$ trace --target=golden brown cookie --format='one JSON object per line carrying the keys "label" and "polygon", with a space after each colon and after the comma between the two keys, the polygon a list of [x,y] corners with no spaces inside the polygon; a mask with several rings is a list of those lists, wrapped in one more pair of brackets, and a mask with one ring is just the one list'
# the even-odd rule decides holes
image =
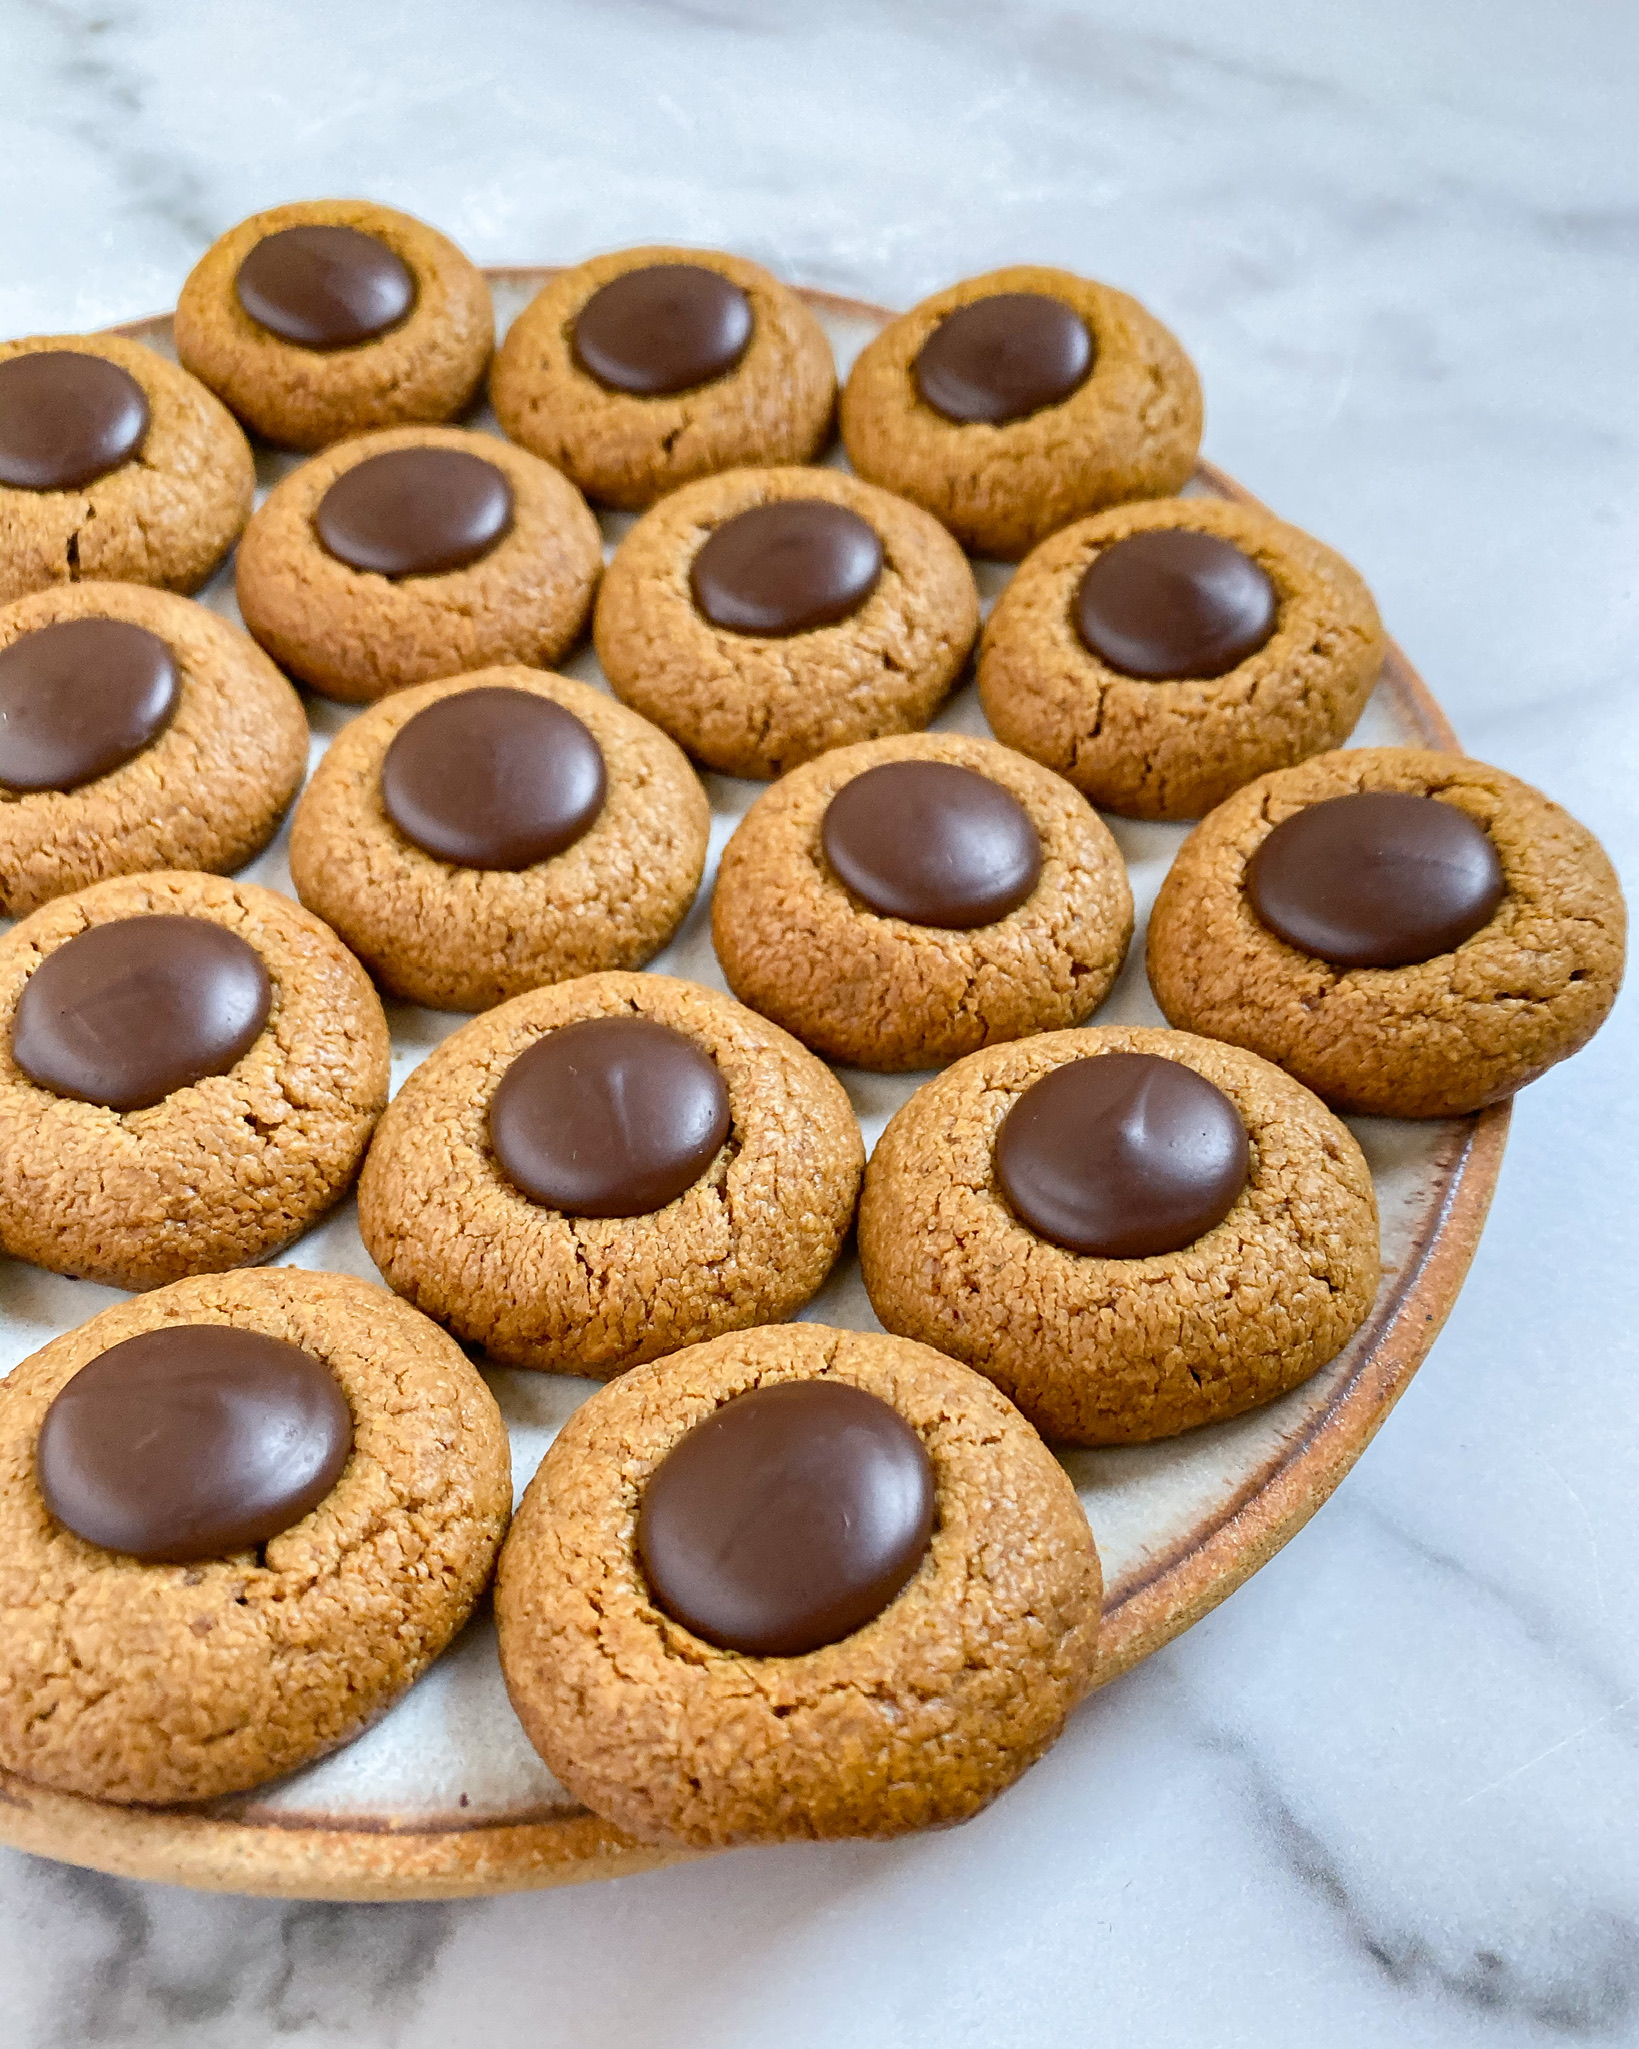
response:
{"label": "golden brown cookie", "polygon": [[[530,669],[503,666],[408,689],[361,715],[333,741],[297,807],[289,861],[297,895],[337,930],[390,994],[436,1008],[477,1011],[541,985],[607,969],[640,968],[666,944],[692,903],[703,868],[711,820],[707,796],[684,757],[665,735],[591,685]],[[399,738],[429,708],[465,698],[483,691],[469,753],[448,713]],[[549,722],[535,735],[532,701],[569,713],[561,737]],[[428,843],[418,843],[392,815],[393,804]],[[387,757],[394,748],[395,779],[383,779]],[[559,852],[535,852],[572,832]],[[435,845],[461,852],[460,862],[441,856]]]}
{"label": "golden brown cookie", "polygon": [[[483,1590],[511,1508],[508,1438],[494,1399],[453,1341],[384,1291],[345,1276],[277,1269],[191,1279],[109,1309],[22,1362],[0,1388],[0,1763],[37,1784],[106,1801],[163,1804],[212,1798],[274,1779],[349,1740],[394,1702],[448,1644]],[[351,1451],[338,1478],[309,1511],[266,1541],[184,1563],[148,1562],[89,1540],[54,1518],[43,1495],[35,1456],[42,1425],[56,1396],[110,1347],[152,1333],[223,1326],[297,1347],[331,1375],[351,1416]]]}
{"label": "golden brown cookie", "polygon": [[[1369,1311],[1379,1280],[1377,1213],[1370,1171],[1349,1130],[1305,1089],[1258,1057],[1187,1034],[1135,1026],[1047,1034],[972,1055],[920,1089],[890,1122],[871,1158],[860,1215],[860,1256],[870,1302],[887,1328],[932,1345],[988,1375],[1046,1437],[1084,1445],[1143,1442],[1239,1414],[1299,1384],[1340,1351]],[[998,1169],[1003,1124],[1031,1086],[1080,1062],[1092,1067],[1113,1054],[1150,1056],[1114,1110],[1118,1133],[1107,1150],[1079,1140],[1110,1127],[1079,1123],[1076,1103],[1036,1099],[1047,1124],[1020,1139],[1036,1148],[1014,1170],[1014,1191],[1059,1238],[1023,1220]],[[1169,1144],[1199,1160],[1218,1135],[1192,1098],[1177,1103],[1165,1080],[1173,1063],[1208,1081],[1244,1127],[1243,1184],[1157,1189]],[[1067,1148],[1099,1166],[1084,1194],[1106,1232],[1143,1230],[1176,1249],[1112,1256],[1074,1250],[1063,1240],[1087,1223]]]}
{"label": "golden brown cookie", "polygon": [[[589,1806],[641,1840],[706,1847],[781,1840],[887,1836],[965,1820],[998,1795],[1052,1743],[1094,1676],[1101,1587],[1097,1553],[1070,1481],[1014,1409],[967,1369],[905,1340],[799,1324],[722,1337],[629,1375],[582,1406],[559,1433],[522,1502],[499,1569],[496,1606],[507,1687],[528,1735],[555,1775]],[[902,1590],[852,1632],[797,1655],[755,1655],[707,1641],[661,1604],[638,1550],[648,1515],[687,1433],[734,1423],[736,1398],[763,1406],[796,1398],[811,1418],[842,1407],[857,1390],[885,1405],[930,1466],[934,1530]],[[863,1492],[874,1478],[870,1468],[841,1476]],[[752,1498],[778,1537],[780,1520]]]}
{"label": "golden brown cookie", "polygon": [[[1253,777],[1339,744],[1354,726],[1377,676],[1386,642],[1375,605],[1358,574],[1327,546],[1261,510],[1203,496],[1122,506],[1087,519],[1045,541],[1020,568],[987,621],[977,669],[981,701],[996,737],[1066,776],[1100,808],[1143,819],[1197,819]],[[1084,594],[1093,646],[1077,622]]]}
{"label": "golden brown cookie", "polygon": [[389,1042],[381,1005],[363,970],[326,925],[279,893],[204,874],[164,872],[107,881],[45,905],[0,939],[0,1251],[54,1270],[134,1290],[265,1259],[322,1217],[349,1186],[388,1092]]}
{"label": "golden brown cookie", "polygon": [[[550,667],[574,645],[585,622],[602,565],[600,531],[579,493],[551,466],[493,436],[449,428],[408,427],[356,437],[329,449],[285,478],[255,513],[236,558],[237,597],[248,628],[284,669],[331,697],[366,702],[411,684],[505,663]],[[470,548],[477,551],[455,567],[383,571],[340,558],[320,536],[329,509],[339,507],[333,536],[360,561],[437,563]],[[435,462],[429,471],[372,468],[360,485],[350,481],[369,464]],[[362,504],[330,496],[337,486],[361,493]]]}
{"label": "golden brown cookie", "polygon": [[231,872],[252,858],[271,838],[305,771],[310,736],[298,695],[251,640],[215,614],[183,598],[129,584],[90,582],[35,593],[0,609],[0,914],[20,917],[53,897],[110,877],[161,868]]}
{"label": "golden brown cookie", "polygon": [[477,392],[494,344],[493,312],[487,281],[454,244],[418,219],[365,200],[318,200],[287,204],[252,216],[217,239],[196,264],[181,290],[173,327],[179,359],[258,434],[276,443],[307,451],[370,429],[450,420],[464,411]]}
{"label": "golden brown cookie", "polygon": [[509,437],[561,469],[593,499],[624,509],[640,509],[692,479],[737,467],[807,462],[830,437],[836,377],[829,345],[816,317],[792,291],[755,263],[721,252],[645,246],[594,258],[556,275],[513,323],[498,350],[490,380],[490,401]]}
{"label": "golden brown cookie", "polygon": [[[1061,269],[1019,264],[964,281],[934,295],[889,325],[861,351],[841,395],[840,424],[850,460],[859,474],[929,509],[974,553],[1014,561],[1069,522],[1114,503],[1175,493],[1193,471],[1202,428],[1202,401],[1195,370],[1174,336],[1129,295]],[[1023,300],[1026,322],[1006,322],[1007,309]],[[980,332],[978,322],[1002,322],[1009,331]],[[936,337],[944,363],[923,354]],[[929,392],[962,415],[935,408]]]}
{"label": "golden brown cookie", "polygon": [[[932,1067],[994,1042],[1079,1023],[1098,1006],[1119,972],[1132,931],[1132,895],[1116,844],[1090,807],[1063,779],[990,740],[932,733],[868,742],[832,752],[790,773],[755,802],[724,850],[713,899],[713,943],[734,993],[829,1059],[883,1072]],[[963,775],[936,783],[919,772],[931,763]],[[839,803],[845,789],[869,776],[874,780]],[[850,858],[848,881],[835,863]]]}
{"label": "golden brown cookie", "polygon": [[[242,532],[251,510],[255,476],[250,446],[229,412],[197,379],[138,342],[101,334],[32,337],[0,344],[0,604],[41,589],[88,579],[123,581],[191,594],[205,583]],[[70,356],[95,360],[94,371],[67,361]],[[22,358],[48,358],[16,370]]]}
{"label": "golden brown cookie", "polygon": [[[460,1029],[413,1072],[385,1117],[359,1186],[359,1222],[365,1244],[390,1286],[500,1363],[604,1378],[709,1336],[790,1315],[812,1296],[829,1272],[852,1220],[864,1155],[859,1132],[841,1085],[792,1039],[724,996],[689,983],[653,974],[607,973],[521,995]],[[652,1075],[653,1048],[638,1047],[635,1063],[599,1062],[596,1094],[582,1075],[578,1093],[609,1116],[587,1136],[569,1109],[575,1077],[534,1097],[545,1129],[528,1130],[530,1072],[574,1047],[565,1030],[597,1018],[669,1027],[657,1036],[666,1073]],[[494,1100],[515,1070],[514,1099],[539,1156],[557,1134],[584,1139],[581,1164],[599,1185],[572,1184],[554,1202],[527,1195],[496,1154]],[[613,1178],[616,1209],[596,1202],[605,1172]],[[654,1144],[663,1159],[646,1180],[638,1172]],[[645,1208],[618,1210],[626,1187]]]}
{"label": "golden brown cookie", "polygon": [[[1604,1021],[1621,983],[1626,913],[1615,872],[1593,834],[1535,789],[1503,771],[1457,756],[1405,747],[1335,751],[1256,780],[1217,808],[1186,840],[1164,882],[1149,924],[1148,972],[1157,999],[1170,1022],[1262,1053],[1340,1109],[1398,1117],[1459,1116],[1504,1098],[1580,1048]],[[1403,866],[1385,871],[1382,850],[1343,846],[1340,871],[1300,845],[1287,881],[1331,877],[1339,916],[1364,913],[1368,925],[1394,906],[1426,919],[1433,883],[1484,881],[1468,863],[1494,866],[1495,891],[1472,901],[1478,923],[1466,938],[1429,929],[1422,956],[1393,966],[1347,966],[1280,938],[1255,908],[1249,889],[1251,863],[1278,826],[1332,799],[1380,792],[1434,800],[1480,828],[1453,850],[1403,846]],[[1400,880],[1403,891],[1352,904],[1350,878]],[[1459,829],[1436,817],[1447,838]]]}
{"label": "golden brown cookie", "polygon": [[621,544],[601,586],[594,634],[602,667],[618,695],[665,729],[692,755],[723,774],[769,778],[834,747],[924,727],[960,675],[978,628],[978,601],[972,573],[956,544],[934,518],[891,494],[829,468],[739,470],[686,485],[648,512]]}

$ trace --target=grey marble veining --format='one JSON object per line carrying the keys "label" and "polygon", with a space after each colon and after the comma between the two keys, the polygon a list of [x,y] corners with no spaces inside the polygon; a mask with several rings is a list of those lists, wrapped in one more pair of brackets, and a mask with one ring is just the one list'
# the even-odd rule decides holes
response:
{"label": "grey marble veining", "polygon": [[[1639,870],[1639,493],[1639,152],[1633,148],[1639,17],[1612,1],[1262,0],[1211,10],[1179,0],[934,0],[794,9],[771,0],[234,0],[0,0],[0,333],[76,329],[163,307],[207,239],[251,209],[297,195],[363,191],[431,218],[483,261],[563,259],[641,239],[735,246],[796,279],[901,305],[961,274],[1020,257],[1063,262],[1133,289],[1177,328],[1203,368],[1209,456],[1355,559],[1472,750],[1541,783],[1602,833],[1631,879]],[[190,1897],[0,1854],[0,2042],[11,2045],[611,2045],[1032,2045],[1039,2042],[1480,2049],[1639,2041],[1639,1544],[1635,1540],[1635,1032],[1630,1001],[1591,1050],[1526,1093],[1474,1275],[1431,1359],[1338,1499],[1222,1611],[1087,1707],[1057,1750],[995,1809],[958,1833],[906,1843],[748,1853],[599,1888],[449,1907],[343,1908]]]}

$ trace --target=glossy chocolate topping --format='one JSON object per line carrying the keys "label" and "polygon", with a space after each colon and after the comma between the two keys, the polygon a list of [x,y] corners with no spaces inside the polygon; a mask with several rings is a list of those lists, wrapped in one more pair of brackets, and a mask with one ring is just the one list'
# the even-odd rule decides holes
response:
{"label": "glossy chocolate topping", "polygon": [[322,353],[352,347],[381,335],[404,319],[416,301],[416,279],[400,258],[376,238],[348,226],[316,225],[295,226],[269,235],[253,246],[239,267],[234,288],[242,309],[254,320],[285,341]]}
{"label": "glossy chocolate topping", "polygon": [[0,362],[0,485],[43,491],[79,488],[121,465],[140,449],[151,421],[148,400],[140,384],[122,367],[101,357],[75,350],[38,351]]}
{"label": "glossy chocolate topping", "polygon": [[754,1656],[799,1656],[849,1635],[880,1614],[914,1575],[929,1545],[936,1507],[932,1467],[918,1433],[886,1402],[850,1384],[820,1379],[777,1383],[739,1395],[689,1432],[656,1469],[643,1495],[638,1526],[638,1552],[656,1601],[670,1616],[708,1643]]}
{"label": "glossy chocolate topping", "polygon": [[514,497],[508,477],[496,466],[466,451],[439,447],[412,447],[374,455],[343,472],[323,495],[314,518],[318,535],[327,552],[352,568],[392,578],[443,574],[466,567],[484,557],[511,530]]}
{"label": "glossy chocolate topping", "polygon": [[751,508],[716,528],[694,558],[690,585],[697,609],[715,625],[738,633],[768,637],[790,636],[834,624],[857,612],[875,590],[883,565],[883,548],[876,530],[848,508],[823,500],[789,500]]}
{"label": "glossy chocolate topping", "polygon": [[1251,1162],[1247,1134],[1239,1113],[1223,1092],[1181,1063],[1144,1054],[1115,1052],[1077,1060],[1054,1070],[1027,1089],[1002,1121],[993,1152],[997,1180],[1014,1213],[1035,1233],[1075,1252],[1113,1258],[1132,1258],[1172,1252],[1191,1244],[1223,1220],[1245,1186]]}
{"label": "glossy chocolate topping", "polygon": [[1295,948],[1346,969],[1398,967],[1426,961],[1456,948],[1490,921],[1508,891],[1494,843],[1481,826],[1453,805],[1409,793],[1373,790],[1316,803],[1284,820],[1262,841],[1247,868],[1247,891],[1254,909],[1265,924]]}
{"label": "glossy chocolate topping", "polygon": [[178,697],[178,672],[171,651],[156,635],[134,624],[106,617],[62,621],[29,632],[0,652],[0,787],[16,792],[68,791],[104,776],[151,745],[171,720]]}
{"label": "glossy chocolate topping", "polygon": [[847,887],[877,913],[928,926],[963,929],[991,923],[1007,915],[1028,897],[1039,879],[1042,859],[1040,838],[1029,816],[1010,793],[980,773],[955,765],[924,760],[881,764],[848,781],[828,805],[820,832],[826,860]]}
{"label": "glossy chocolate topping", "polygon": [[296,1524],[333,1489],[353,1446],[349,1406],[328,1369],[310,1353],[261,1333],[220,1324],[172,1325],[123,1340],[93,1359],[61,1390],[47,1411],[36,1445],[36,1476],[50,1514],[91,1544],[150,1562],[185,1563],[249,1550]]}
{"label": "glossy chocolate topping", "polygon": [[488,1115],[489,1138],[502,1172],[530,1200],[574,1216],[621,1217],[649,1214],[663,1208],[700,1178],[728,1137],[731,1120],[728,1093],[715,1063],[684,1034],[640,1016],[622,1015],[578,1021],[550,1032],[510,1064],[493,1096]]}
{"label": "glossy chocolate topping", "polygon": [[1074,601],[1073,616],[1085,646],[1111,668],[1142,680],[1212,678],[1227,673],[1264,645],[1274,631],[1279,606],[1274,588],[1263,568],[1229,542],[1214,535],[1182,529],[1157,529],[1133,535],[1102,549],[1085,571]]}
{"label": "glossy chocolate topping", "polygon": [[208,1076],[229,1072],[260,1035],[271,1008],[271,987],[262,960],[252,947],[227,928],[198,917],[165,915],[129,918],[90,928],[49,952],[26,982],[12,1018],[12,1056],[29,1079],[56,1094],[125,1112],[146,1108]]}
{"label": "glossy chocolate topping", "polygon": [[383,760],[380,783],[384,807],[397,828],[423,850],[449,863],[486,870],[517,870],[551,858],[578,840],[599,816],[606,793],[605,763],[594,737],[577,717],[556,703],[517,688],[479,688],[439,700],[414,716],[396,735]]}
{"label": "glossy chocolate topping", "polygon": [[1032,292],[994,295],[955,309],[933,331],[914,360],[913,373],[921,399],[943,416],[958,423],[1005,424],[1063,402],[1085,382],[1093,367],[1094,347],[1086,325],[1071,308],[1054,298]]}
{"label": "glossy chocolate topping", "polygon": [[606,388],[638,396],[670,395],[717,380],[736,367],[750,342],[755,324],[750,301],[740,288],[714,270],[698,265],[666,264],[629,271],[593,293],[574,320],[572,344],[576,364]]}

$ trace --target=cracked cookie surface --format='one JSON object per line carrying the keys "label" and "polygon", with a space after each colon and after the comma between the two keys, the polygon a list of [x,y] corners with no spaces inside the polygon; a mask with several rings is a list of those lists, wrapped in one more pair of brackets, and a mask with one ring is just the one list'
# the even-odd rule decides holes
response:
{"label": "cracked cookie surface", "polygon": [[[510,1457],[504,1422],[484,1382],[450,1338],[383,1290],[350,1277],[273,1269],[190,1279],[109,1309],[35,1353],[0,1383],[0,1764],[41,1786],[123,1804],[198,1801],[241,1790],[294,1769],[353,1737],[397,1699],[453,1638],[485,1586],[510,1512]],[[74,1374],[114,1343],[169,1326],[204,1322],[252,1330],[307,1350],[332,1372],[352,1413],[353,1450],[334,1488],[305,1517],[255,1550],[189,1565],[153,1564],[103,1550],[53,1521],[35,1480],[34,1443],[49,1403]]]}
{"label": "cracked cookie surface", "polygon": [[[707,1847],[745,1842],[885,1836],[964,1820],[989,1803],[1049,1746],[1094,1678],[1101,1587],[1097,1553],[1072,1485],[1029,1426],[983,1379],[923,1346],[892,1337],[797,1324],[726,1336],[637,1371],[592,1398],[564,1426],[524,1497],[498,1573],[497,1616],[507,1688],[528,1735],[555,1774],[586,1804],[643,1840]],[[861,1388],[892,1406],[921,1438],[936,1477],[935,1533],[918,1570],[886,1608],[851,1635],[801,1656],[757,1657],[713,1648],[656,1606],[638,1560],[634,1534],[644,1485],[688,1430],[748,1389],[819,1377]]]}

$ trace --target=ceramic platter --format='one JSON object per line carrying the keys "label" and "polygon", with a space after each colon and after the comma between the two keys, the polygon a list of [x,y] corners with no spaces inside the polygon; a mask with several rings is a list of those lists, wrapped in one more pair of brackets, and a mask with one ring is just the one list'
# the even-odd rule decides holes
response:
{"label": "ceramic platter", "polygon": [[[123,1875],[220,1890],[298,1897],[371,1900],[477,1895],[630,1873],[669,1861],[667,1854],[633,1844],[565,1794],[530,1749],[505,1697],[488,1607],[391,1713],[343,1750],[277,1784],[194,1809],[131,1809],[43,1791],[0,1773],[0,1842]],[[1352,1120],[1374,1175],[1382,1217],[1383,1275],[1373,1313],[1346,1352],[1306,1385],[1256,1413],[1154,1446],[1064,1453],[1101,1550],[1105,1570],[1104,1677],[1113,1679],[1191,1625],[1257,1570],[1322,1504],[1363,1450],[1425,1355],[1468,1268],[1499,1168],[1509,1115],[1505,1104],[1468,1118],[1420,1123]],[[0,1260],[0,1371],[118,1299],[112,1291]],[[1097,1022],[1162,1024],[1144,975],[1144,918],[1185,828],[1109,819],[1130,869],[1140,923],[1123,973]],[[590,1381],[496,1369],[487,1375],[510,1426],[516,1484],[520,1494],[559,1424],[595,1387]],[[1455,734],[1394,643],[1355,741],[1455,749]],[[653,969],[724,988],[710,943],[708,908],[716,855],[761,786],[708,774],[714,821],[706,878],[687,922]],[[362,1247],[350,1203],[284,1253],[282,1263],[378,1277]],[[461,1017],[391,1004],[394,1087]],[[879,309],[810,292],[843,371],[889,316]],[[877,1330],[851,1250],[805,1316],[841,1326]],[[921,1079],[841,1072],[869,1144]],[[551,273],[519,268],[490,272],[501,329]],[[940,729],[986,732],[972,684],[964,686],[935,723]],[[283,834],[246,873],[257,882],[290,891]],[[314,760],[350,713],[310,696]],[[120,330],[170,355],[170,320],[156,317]],[[1203,464],[1191,489],[1252,503],[1234,482]],[[202,599],[236,621],[230,563]],[[270,486],[297,458],[262,451],[261,483]],[[993,600],[1010,572],[978,564],[982,594]],[[602,682],[588,648],[567,665],[570,674]],[[607,515],[603,532],[612,547],[632,521]]]}

